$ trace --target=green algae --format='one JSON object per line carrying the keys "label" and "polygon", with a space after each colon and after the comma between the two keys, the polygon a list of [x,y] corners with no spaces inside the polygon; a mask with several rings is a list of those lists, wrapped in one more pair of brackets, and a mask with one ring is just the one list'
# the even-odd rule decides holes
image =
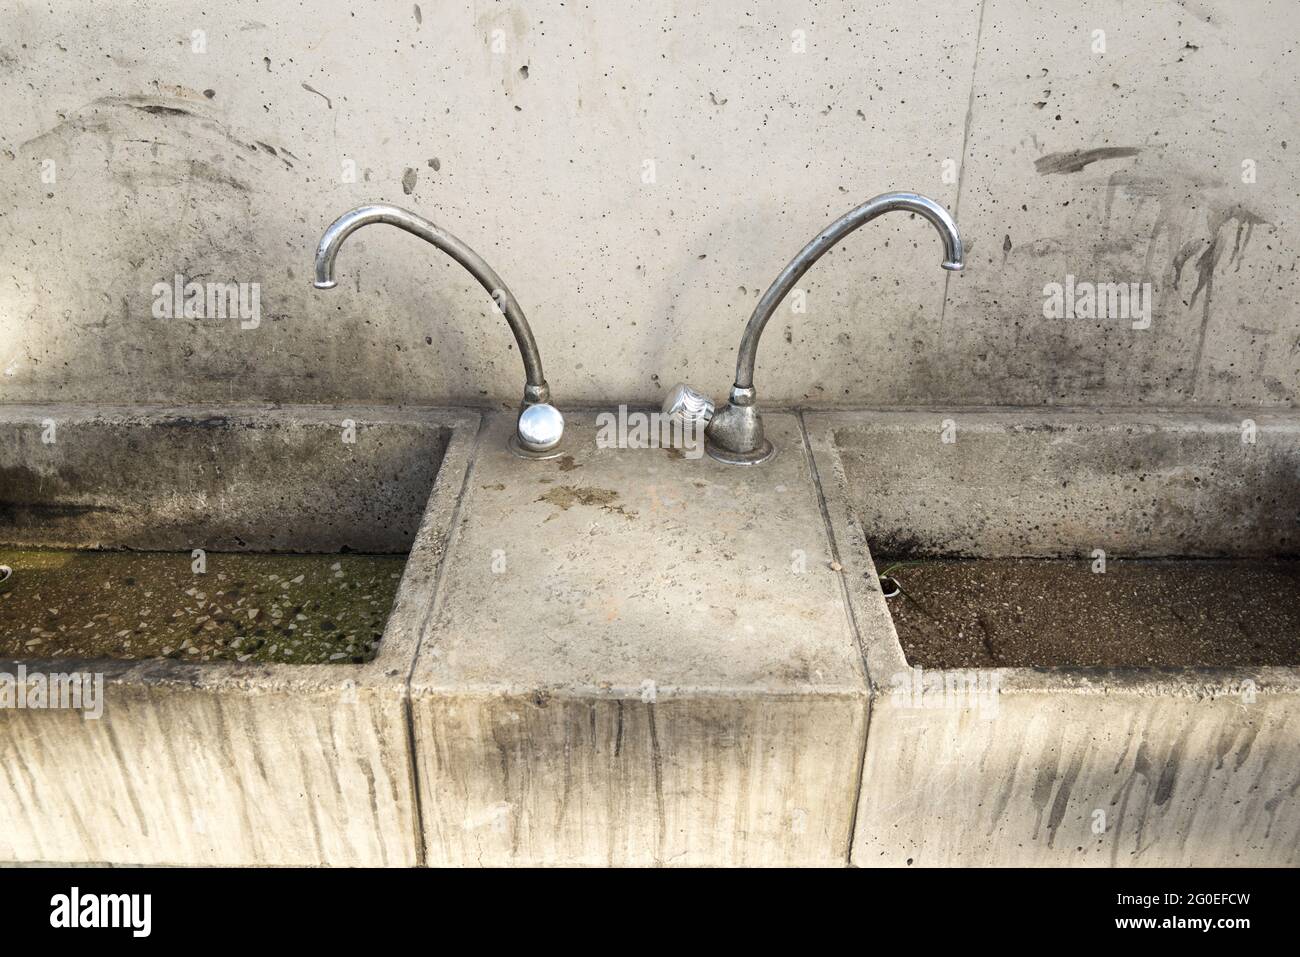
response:
{"label": "green algae", "polygon": [[125,659],[169,658],[190,661],[228,661],[302,664],[321,663],[364,663],[375,656],[399,583],[406,556],[207,553],[205,573],[196,573],[190,553],[0,549],[0,564],[13,567],[12,578],[0,585],[0,658],[68,657]]}

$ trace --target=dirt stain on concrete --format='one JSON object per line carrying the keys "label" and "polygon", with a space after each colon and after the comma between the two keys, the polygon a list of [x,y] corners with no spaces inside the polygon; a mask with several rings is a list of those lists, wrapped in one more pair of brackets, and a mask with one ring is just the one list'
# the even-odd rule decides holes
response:
{"label": "dirt stain on concrete", "polygon": [[575,505],[599,508],[613,514],[619,514],[630,520],[636,517],[637,512],[630,512],[617,502],[619,496],[618,491],[596,487],[583,487],[562,485],[550,489],[538,498],[538,502],[546,502],[565,512]]}
{"label": "dirt stain on concrete", "polygon": [[544,501],[566,511],[574,505],[605,507],[612,505],[618,499],[618,491],[594,487],[556,486],[539,497],[538,501]]}
{"label": "dirt stain on concrete", "polygon": [[[1194,390],[1199,379],[1211,310],[1214,288],[1215,273],[1223,254],[1222,234],[1225,226],[1235,223],[1235,236],[1228,260],[1238,270],[1256,225],[1267,225],[1266,219],[1240,205],[1236,204],[1215,214],[1210,221],[1210,238],[1206,247],[1196,259],[1197,285],[1193,291],[1189,305],[1194,308],[1201,297],[1202,313],[1196,352],[1191,373],[1191,388]],[[1186,258],[1181,250],[1174,263],[1176,289]]]}
{"label": "dirt stain on concrete", "polygon": [[1078,172],[1091,164],[1099,161],[1137,156],[1142,151],[1136,147],[1104,147],[1085,150],[1076,150],[1047,154],[1035,160],[1035,168],[1039,175],[1067,174]]}

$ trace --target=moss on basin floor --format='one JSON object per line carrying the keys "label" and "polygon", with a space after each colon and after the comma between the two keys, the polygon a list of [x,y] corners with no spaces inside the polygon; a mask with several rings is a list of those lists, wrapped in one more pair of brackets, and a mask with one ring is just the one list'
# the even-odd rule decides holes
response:
{"label": "moss on basin floor", "polygon": [[903,594],[887,600],[905,655],[911,664],[930,668],[1005,667],[1191,667],[1289,665],[1300,663],[1300,562],[1283,560],[1108,560],[1104,574],[1094,573],[1092,560],[1023,559],[906,561],[895,564],[883,557],[876,566],[899,583]]}
{"label": "moss on basin floor", "polygon": [[12,578],[0,585],[0,657],[21,658],[63,657],[133,659],[164,657],[193,661],[231,660],[283,663],[360,663],[374,658],[400,579],[406,556],[207,553],[205,574],[195,574],[189,553],[0,549],[0,564],[13,567]]}

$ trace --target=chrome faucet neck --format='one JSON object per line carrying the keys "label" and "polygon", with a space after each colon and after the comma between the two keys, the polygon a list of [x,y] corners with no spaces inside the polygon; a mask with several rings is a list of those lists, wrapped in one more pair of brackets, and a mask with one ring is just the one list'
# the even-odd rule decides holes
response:
{"label": "chrome faucet neck", "polygon": [[777,276],[756,305],[743,333],[738,355],[735,383],[738,388],[752,387],[758,345],[765,326],[777,307],[798,281],[819,258],[849,234],[882,214],[893,211],[905,211],[921,215],[939,231],[944,245],[944,259],[941,264],[943,269],[960,270],[963,266],[962,242],[955,222],[943,207],[927,197],[912,192],[893,192],[880,195],[865,202],[835,220],[804,247]]}
{"label": "chrome faucet neck", "polygon": [[498,274],[468,245],[423,217],[401,208],[386,204],[367,204],[344,213],[325,230],[315,253],[315,288],[330,289],[337,285],[334,274],[336,256],[344,241],[360,227],[375,223],[386,223],[410,232],[446,253],[469,271],[493,299],[504,316],[517,342],[525,369],[526,379],[520,420],[517,424],[515,441],[521,454],[535,456],[550,453],[559,444],[563,431],[563,418],[556,409],[553,414],[531,413],[526,421],[523,416],[531,406],[550,406],[550,390],[543,373],[540,355],[530,327],[518,302]]}
{"label": "chrome faucet neck", "polygon": [[706,449],[713,458],[732,464],[759,464],[771,456],[775,450],[764,434],[762,419],[757,409],[753,381],[758,345],[765,327],[777,307],[798,281],[821,256],[851,232],[886,212],[903,211],[918,214],[931,223],[940,234],[945,249],[941,267],[952,271],[963,269],[963,248],[957,226],[945,208],[927,197],[912,192],[892,192],[870,199],[837,219],[805,246],[780,273],[759,300],[745,328],[739,348],[735,379],[728,404],[714,413],[706,429]]}

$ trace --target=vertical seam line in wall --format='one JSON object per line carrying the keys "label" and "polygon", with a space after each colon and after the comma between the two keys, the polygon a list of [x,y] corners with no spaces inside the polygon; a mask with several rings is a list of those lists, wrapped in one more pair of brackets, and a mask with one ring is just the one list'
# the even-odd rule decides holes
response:
{"label": "vertical seam line in wall", "polygon": [[[978,71],[978,63],[982,39],[982,28],[985,10],[988,0],[981,0],[972,63],[972,70],[967,109],[965,117],[958,173],[957,193],[953,205],[953,218],[958,224],[960,231],[960,204],[963,193],[965,166],[972,122],[975,93],[975,83]],[[941,334],[946,319],[949,285],[953,276],[953,271],[946,270],[939,328]]]}
{"label": "vertical seam line in wall", "polygon": [[471,476],[488,422],[488,416],[481,413],[473,441],[468,449],[462,484],[450,516],[443,552],[436,572],[432,598],[428,612],[422,623],[404,685],[404,704],[410,760],[419,859],[416,866],[427,866],[428,858],[414,722],[414,712],[411,695],[411,683],[426,632],[433,627],[440,602],[445,568],[458,535],[460,514],[468,494]]}
{"label": "vertical seam line in wall", "polygon": [[414,866],[419,867],[427,866],[428,858],[423,819],[423,811],[420,790],[420,778],[415,744],[414,719],[408,679],[406,686],[406,693],[403,697],[403,708],[406,726],[408,748],[410,759],[412,796],[415,812],[416,839],[415,843],[418,856]]}
{"label": "vertical seam line in wall", "polygon": [[845,864],[851,862],[857,818],[863,780],[867,737],[870,727],[872,696],[871,692],[872,684],[861,636],[848,587],[845,581],[843,568],[820,476],[803,412],[799,410],[796,415],[799,424],[805,459],[816,495],[832,559],[841,566],[841,571],[837,573],[849,625],[862,665],[864,679],[867,689],[864,704],[865,713],[851,800],[851,811],[845,851]]}

